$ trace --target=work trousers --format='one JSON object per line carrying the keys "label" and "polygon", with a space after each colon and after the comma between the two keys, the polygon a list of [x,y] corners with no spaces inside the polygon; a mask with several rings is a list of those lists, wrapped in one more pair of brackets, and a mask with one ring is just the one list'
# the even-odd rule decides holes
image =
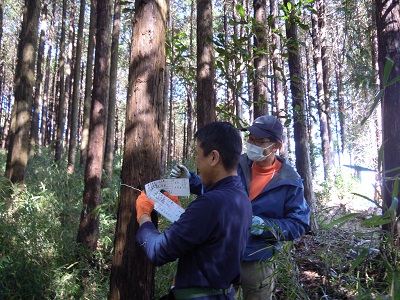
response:
{"label": "work trousers", "polygon": [[241,264],[242,278],[242,282],[241,286],[244,300],[272,300],[273,292],[275,284],[275,274],[274,270],[275,268],[274,263],[267,260],[268,261],[243,261]]}

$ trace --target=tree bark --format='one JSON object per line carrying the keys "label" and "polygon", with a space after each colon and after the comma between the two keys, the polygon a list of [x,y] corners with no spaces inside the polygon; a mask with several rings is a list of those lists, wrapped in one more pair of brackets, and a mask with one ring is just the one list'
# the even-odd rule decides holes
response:
{"label": "tree bark", "polygon": [[[324,96],[323,73],[323,67],[321,53],[321,49],[320,34],[318,24],[318,15],[312,13],[312,29],[313,51],[314,55],[313,55],[315,71],[316,82],[317,100],[317,105],[319,118],[320,130],[322,152],[324,169],[324,178],[327,179],[329,170],[332,164],[331,157],[330,153],[331,153],[329,140],[327,120],[326,109],[324,102]],[[314,4],[316,12],[318,11],[317,2],[315,2]]]}
{"label": "tree bark", "polygon": [[280,155],[286,158],[288,157],[288,153],[287,142],[288,142],[287,127],[284,126],[287,119],[287,112],[285,106],[285,99],[282,84],[283,80],[282,67],[281,46],[280,37],[275,31],[277,27],[276,25],[277,17],[277,0],[270,0],[270,11],[271,19],[270,23],[272,35],[271,51],[272,63],[274,77],[273,81],[274,85],[274,99],[276,104],[277,110],[277,115],[284,128],[283,137],[283,145],[287,145],[280,149]]}
{"label": "tree bark", "polygon": [[63,153],[63,142],[64,138],[65,116],[64,108],[65,104],[65,33],[67,5],[67,0],[63,0],[62,13],[61,35],[60,40],[59,68],[59,74],[60,78],[59,83],[59,96],[57,116],[57,133],[56,140],[55,159],[56,163],[60,161]]}
{"label": "tree bark", "polygon": [[197,106],[197,117],[198,129],[209,123],[215,121],[215,115],[216,97],[214,85],[214,75],[215,77],[214,65],[213,42],[209,39],[213,37],[212,18],[212,0],[197,0],[197,100],[196,98]]}
{"label": "tree bark", "polygon": [[[296,169],[303,180],[304,188],[304,195],[310,207],[312,212],[315,212],[316,206],[315,196],[313,190],[308,143],[308,138],[306,124],[304,106],[305,108],[305,102],[302,79],[301,63],[300,59],[297,29],[297,25],[294,21],[293,15],[294,11],[290,11],[289,20],[286,21],[286,33],[287,39],[291,41],[288,45],[288,51],[289,55],[288,59],[290,78],[290,86],[292,97],[292,104],[294,115],[294,125],[293,123],[294,131],[295,150],[296,160]],[[313,230],[317,229],[317,223],[312,217],[311,228]],[[289,3],[294,3],[290,0],[284,0],[285,7]]]}
{"label": "tree bark", "polygon": [[[76,28],[75,24],[76,18],[76,0],[70,0],[68,7],[69,9],[69,24],[68,37],[67,58],[66,62],[65,93],[65,111],[67,112],[65,134],[65,138],[64,145],[68,145],[67,150],[70,142],[70,135],[71,127],[73,99],[72,97],[74,72],[75,66],[73,62],[75,53],[75,44],[74,44],[76,32]],[[69,150],[68,155],[69,157]]]}
{"label": "tree bark", "polygon": [[78,29],[77,44],[75,54],[74,78],[73,83],[72,105],[71,110],[71,120],[70,133],[68,155],[68,173],[73,175],[75,166],[76,156],[76,148],[78,128],[79,107],[80,85],[81,69],[82,47],[83,38],[84,20],[85,7],[86,5],[85,0],[80,0],[80,10],[78,24]]}
{"label": "tree bark", "polygon": [[[255,55],[254,61],[255,77],[253,102],[254,112],[254,119],[262,115],[268,114],[269,112],[267,101],[268,99],[267,80],[268,64],[268,54],[266,53],[267,47],[266,15],[266,0],[254,0],[253,4],[254,8],[254,16],[256,23],[257,21],[255,32],[254,42],[254,46],[257,50],[258,54]],[[266,52],[264,54],[260,52]]]}
{"label": "tree bark", "polygon": [[327,42],[326,18],[325,5],[325,0],[317,0],[318,6],[318,27],[320,35],[321,54],[322,66],[323,89],[324,93],[323,104],[324,102],[324,112],[326,115],[327,124],[327,128],[329,143],[329,149],[330,163],[329,168],[333,167],[334,163],[334,147],[332,129],[332,118],[331,114],[330,91],[330,60]]}
{"label": "tree bark", "polygon": [[24,182],[25,176],[25,172],[28,161],[29,134],[33,87],[35,83],[35,64],[37,48],[38,30],[38,26],[40,11],[40,0],[25,0],[25,4],[23,8],[23,19],[20,34],[20,40],[18,46],[17,63],[14,84],[15,82],[15,89],[14,93],[15,101],[12,111],[12,115],[7,160],[5,173],[5,177],[14,183],[19,182]]}
{"label": "tree bark", "polygon": [[[33,112],[31,120],[30,145],[29,155],[33,156],[35,152],[35,146],[39,144],[39,111],[42,104],[41,89],[43,81],[43,61],[45,46],[45,32],[44,28],[41,28],[39,41],[39,45],[37,61],[36,68],[36,74],[35,95],[33,99],[33,104],[32,106]],[[42,18],[44,21],[47,17],[47,3],[45,3],[42,10]]]}
{"label": "tree bark", "polygon": [[48,42],[48,49],[46,59],[45,76],[43,88],[43,103],[41,117],[41,126],[40,133],[41,131],[40,140],[40,144],[43,146],[48,146],[50,143],[50,136],[52,117],[51,112],[49,109],[49,100],[50,78],[51,76],[50,72],[52,57],[52,51],[53,47],[52,46],[54,26],[54,9],[52,15],[48,21],[50,22],[48,33],[49,33]]}
{"label": "tree bark", "polygon": [[115,137],[115,127],[116,95],[118,64],[118,47],[119,43],[120,23],[121,9],[120,0],[115,0],[114,7],[114,14],[113,27],[112,38],[110,66],[110,87],[109,96],[108,113],[107,132],[105,150],[105,161],[104,163],[105,177],[103,180],[103,186],[108,186],[112,183],[113,169]]}
{"label": "tree bark", "polygon": [[81,153],[80,165],[85,167],[87,158],[87,150],[89,137],[90,115],[92,93],[93,73],[93,62],[95,43],[96,24],[96,20],[97,12],[96,14],[97,0],[91,0],[90,11],[90,21],[88,39],[87,57],[86,64],[85,94],[83,116],[83,126],[82,130]]}
{"label": "tree bark", "polygon": [[108,69],[109,57],[110,13],[111,9],[109,0],[99,0],[97,3],[97,21],[95,65],[94,72],[92,106],[91,104],[89,143],[88,148],[88,155],[85,172],[85,184],[83,196],[83,205],[77,239],[78,243],[84,245],[90,251],[94,251],[97,247],[97,242],[99,230],[99,219],[97,209],[100,203],[101,185],[104,151],[105,127],[107,112],[107,100],[109,81]]}
{"label": "tree bark", "polygon": [[[389,1],[375,0],[376,10],[376,18],[378,38],[378,52],[379,74],[381,84],[381,88],[385,88],[385,92],[382,100],[382,125],[383,157],[383,166],[382,170],[383,174],[382,187],[383,204],[384,210],[390,207],[394,197],[398,197],[398,195],[393,195],[395,183],[399,181],[399,173],[397,169],[400,165],[400,144],[398,134],[400,127],[400,118],[399,114],[400,104],[400,82],[387,86],[387,82],[384,82],[384,69],[387,57],[394,62],[393,68],[389,76],[388,81],[400,75],[400,48],[396,46],[400,43],[400,6],[398,1],[392,0]],[[400,222],[398,220],[395,229],[397,244],[399,245]],[[392,229],[395,224],[384,225],[384,229],[388,230]],[[397,216],[400,216],[400,205],[397,205]]]}
{"label": "tree bark", "polygon": [[[140,190],[149,182],[161,178],[161,153],[160,148],[162,119],[165,63],[165,42],[167,6],[165,0],[137,0],[133,25],[131,57],[126,115],[125,142],[122,171],[122,183]],[[135,235],[138,229],[136,218],[135,202],[139,193],[133,189],[122,185],[114,245],[114,254],[111,273],[110,299],[129,299],[142,300],[153,299],[154,293],[154,268],[147,259],[145,254],[135,242]],[[157,222],[154,213],[153,222]]]}

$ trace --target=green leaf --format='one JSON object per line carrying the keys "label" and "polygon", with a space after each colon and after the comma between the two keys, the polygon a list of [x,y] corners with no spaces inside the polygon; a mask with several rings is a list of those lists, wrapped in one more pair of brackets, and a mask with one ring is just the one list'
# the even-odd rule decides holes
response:
{"label": "green leaf", "polygon": [[369,111],[366,117],[365,116],[361,122],[361,126],[364,125],[367,120],[372,114],[376,107],[379,103],[383,97],[385,90],[383,89],[379,91],[375,97],[374,102]]}
{"label": "green leaf", "polygon": [[348,272],[350,273],[351,272],[359,265],[367,255],[371,253],[373,250],[369,248],[366,248],[360,253],[351,266]]}
{"label": "green leaf", "polygon": [[330,222],[332,223],[324,224],[322,227],[322,229],[328,229],[336,225],[342,226],[340,225],[342,225],[346,222],[351,219],[353,219],[358,216],[362,214],[359,213],[351,213],[347,215],[335,220],[336,221]]}
{"label": "green leaf", "polygon": [[363,226],[368,227],[372,227],[385,225],[391,223],[391,220],[389,219],[383,219],[379,216],[374,216],[370,218],[362,221],[359,223]]}
{"label": "green leaf", "polygon": [[362,198],[372,203],[381,208],[381,205],[377,202],[375,200],[371,199],[368,197],[364,195],[356,193],[351,193],[354,195]]}
{"label": "green leaf", "polygon": [[310,30],[309,29],[309,26],[308,25],[303,23],[299,23],[299,25],[298,23],[299,27],[306,31]]}
{"label": "green leaf", "polygon": [[245,16],[245,12],[243,6],[242,6],[238,4],[236,6],[236,10],[239,14],[241,17],[242,18],[246,17]]}
{"label": "green leaf", "polygon": [[392,201],[391,206],[385,211],[383,215],[378,216],[374,216],[365,220],[364,219],[361,223],[362,226],[374,227],[372,226],[379,226],[391,223],[392,222],[392,218],[396,213],[398,203],[398,199],[394,198]]}
{"label": "green leaf", "polygon": [[400,81],[400,76],[396,76],[396,77],[392,79],[388,84],[387,82],[387,86],[391,86],[391,85],[395,84],[395,83]]}
{"label": "green leaf", "polygon": [[384,144],[382,144],[379,150],[378,155],[378,172],[381,173],[382,173],[383,160],[384,148]]}
{"label": "green leaf", "polygon": [[386,57],[386,62],[384,67],[384,71],[383,86],[386,87],[387,85],[388,80],[392,69],[394,64],[393,60],[388,57]]}
{"label": "green leaf", "polygon": [[[399,179],[396,179],[394,183],[393,191],[392,192],[392,197],[394,201],[395,199],[398,203],[397,196],[398,198],[399,186]],[[393,200],[392,203],[393,205]],[[397,209],[397,204],[396,207]]]}

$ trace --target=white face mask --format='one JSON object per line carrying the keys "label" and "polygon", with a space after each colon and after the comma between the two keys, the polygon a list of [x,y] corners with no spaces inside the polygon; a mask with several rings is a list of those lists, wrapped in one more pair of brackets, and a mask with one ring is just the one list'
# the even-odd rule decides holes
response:
{"label": "white face mask", "polygon": [[267,155],[263,155],[264,151],[265,150],[273,146],[274,146],[275,143],[272,144],[265,148],[258,146],[252,144],[247,142],[246,144],[247,150],[247,155],[249,159],[255,162],[257,161],[261,161],[265,159],[275,152],[272,152]]}

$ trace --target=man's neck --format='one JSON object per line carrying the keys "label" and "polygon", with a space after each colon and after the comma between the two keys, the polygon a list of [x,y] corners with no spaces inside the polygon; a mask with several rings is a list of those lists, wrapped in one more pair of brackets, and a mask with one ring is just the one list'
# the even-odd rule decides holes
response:
{"label": "man's neck", "polygon": [[219,170],[215,172],[212,180],[212,184],[214,184],[219,181],[227,177],[232,176],[237,176],[237,171],[236,169],[231,171],[227,171],[224,169],[219,169]]}
{"label": "man's neck", "polygon": [[272,156],[268,157],[265,159],[261,161],[255,162],[256,165],[260,167],[268,167],[273,165],[275,161],[276,157],[276,155],[270,155]]}

